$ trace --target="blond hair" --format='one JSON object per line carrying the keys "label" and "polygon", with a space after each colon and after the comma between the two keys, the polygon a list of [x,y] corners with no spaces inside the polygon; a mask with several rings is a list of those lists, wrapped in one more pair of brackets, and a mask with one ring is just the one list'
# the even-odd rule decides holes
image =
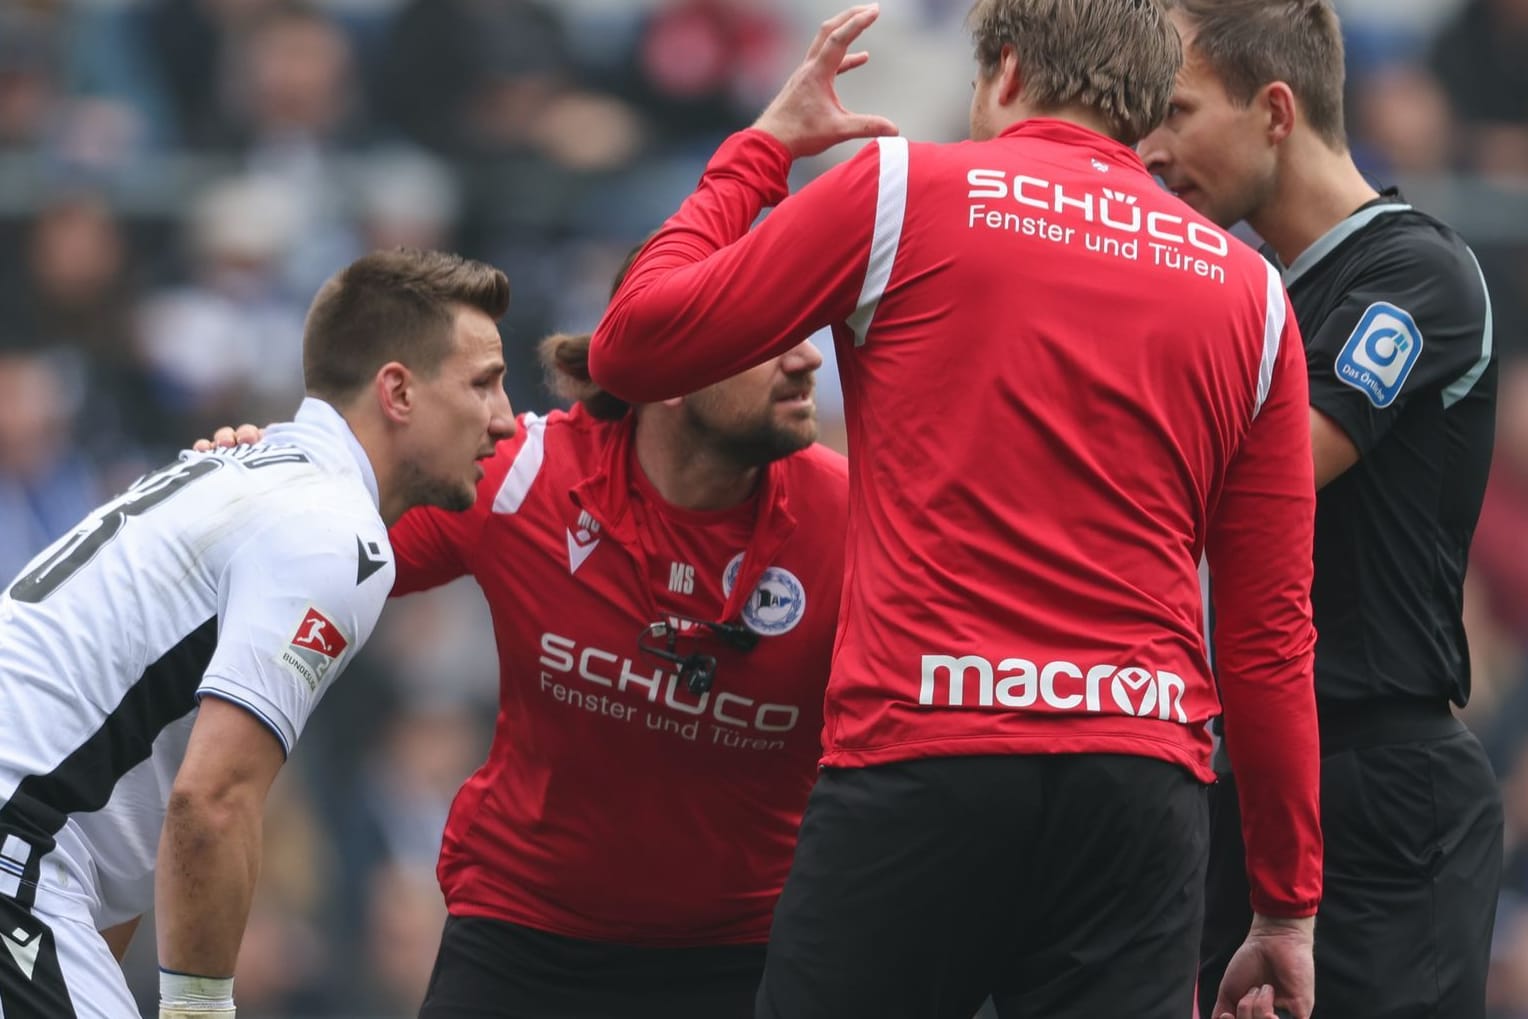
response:
{"label": "blond hair", "polygon": [[1182,55],[1180,39],[1159,0],[976,0],[967,18],[982,74],[990,76],[1000,68],[1004,47],[1013,48],[1021,71],[1024,97],[1039,112],[1080,105],[1104,117],[1116,139],[1132,146],[1165,119]]}

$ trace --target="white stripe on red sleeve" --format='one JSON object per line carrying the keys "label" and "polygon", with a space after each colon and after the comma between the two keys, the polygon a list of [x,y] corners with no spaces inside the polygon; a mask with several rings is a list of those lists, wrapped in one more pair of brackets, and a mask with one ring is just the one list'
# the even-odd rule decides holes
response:
{"label": "white stripe on red sleeve", "polygon": [[544,455],[544,434],[546,419],[533,414],[526,414],[521,423],[526,431],[526,439],[516,456],[494,500],[493,513],[512,514],[518,512],[542,466]]}
{"label": "white stripe on red sleeve", "polygon": [[886,290],[898,250],[904,222],[907,194],[908,162],[908,143],[903,137],[883,137],[876,140],[879,147],[879,177],[875,221],[865,279],[855,310],[846,321],[854,333],[856,347],[864,344],[879,303]]}
{"label": "white stripe on red sleeve", "polygon": [[1253,414],[1254,419],[1260,411],[1269,393],[1285,327],[1286,313],[1286,299],[1280,274],[1269,262],[1266,266],[1267,274],[1265,321],[1262,355],[1259,369]]}

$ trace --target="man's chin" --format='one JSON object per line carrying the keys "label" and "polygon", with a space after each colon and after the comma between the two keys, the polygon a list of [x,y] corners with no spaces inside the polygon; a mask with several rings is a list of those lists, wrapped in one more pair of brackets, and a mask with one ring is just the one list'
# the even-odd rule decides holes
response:
{"label": "man's chin", "polygon": [[775,418],[775,432],[794,435],[808,431],[814,438],[818,429],[816,406],[809,404],[793,408],[777,408],[777,414]]}
{"label": "man's chin", "polygon": [[1185,201],[1193,210],[1213,223],[1225,230],[1230,230],[1252,213],[1252,209],[1246,209],[1227,203],[1216,205],[1203,191],[1196,191]]}
{"label": "man's chin", "polygon": [[747,435],[731,437],[718,444],[737,464],[749,466],[762,466],[800,451],[811,445],[816,439],[818,429],[814,417],[807,421],[796,421],[788,425],[782,424]]}
{"label": "man's chin", "polygon": [[808,420],[795,422],[791,425],[777,430],[777,448],[781,450],[781,456],[790,455],[807,448],[817,441],[819,428],[814,414]]}
{"label": "man's chin", "polygon": [[455,486],[442,484],[437,486],[432,486],[420,501],[423,504],[449,512],[463,512],[471,508],[476,503],[476,485]]}
{"label": "man's chin", "polygon": [[1215,222],[1214,214],[1215,210],[1211,207],[1206,195],[1198,189],[1190,187],[1177,192],[1177,197],[1197,213]]}

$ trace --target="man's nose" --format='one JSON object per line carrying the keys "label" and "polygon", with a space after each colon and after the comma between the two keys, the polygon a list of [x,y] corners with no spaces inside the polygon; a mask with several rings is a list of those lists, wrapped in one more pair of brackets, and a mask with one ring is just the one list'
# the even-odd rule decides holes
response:
{"label": "man's nose", "polygon": [[1162,129],[1158,128],[1143,139],[1138,146],[1138,154],[1150,172],[1160,177],[1170,165],[1171,160],[1169,151],[1163,143],[1161,135]]}
{"label": "man's nose", "polygon": [[796,374],[818,370],[822,366],[824,359],[820,350],[809,338],[785,353],[781,360],[781,370],[787,374]]}
{"label": "man's nose", "polygon": [[495,442],[513,438],[517,431],[517,426],[513,410],[507,393],[501,392],[494,408],[489,427],[489,435]]}

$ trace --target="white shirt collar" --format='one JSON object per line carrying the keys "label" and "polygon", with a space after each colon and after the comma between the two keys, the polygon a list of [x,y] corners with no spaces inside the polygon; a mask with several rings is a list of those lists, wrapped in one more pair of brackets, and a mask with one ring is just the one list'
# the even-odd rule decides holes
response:
{"label": "white shirt collar", "polygon": [[379,486],[374,469],[366,452],[347,422],[333,406],[321,399],[310,396],[304,399],[292,420],[296,423],[317,428],[341,442],[352,456],[362,480],[370,494],[374,505],[380,509]]}

